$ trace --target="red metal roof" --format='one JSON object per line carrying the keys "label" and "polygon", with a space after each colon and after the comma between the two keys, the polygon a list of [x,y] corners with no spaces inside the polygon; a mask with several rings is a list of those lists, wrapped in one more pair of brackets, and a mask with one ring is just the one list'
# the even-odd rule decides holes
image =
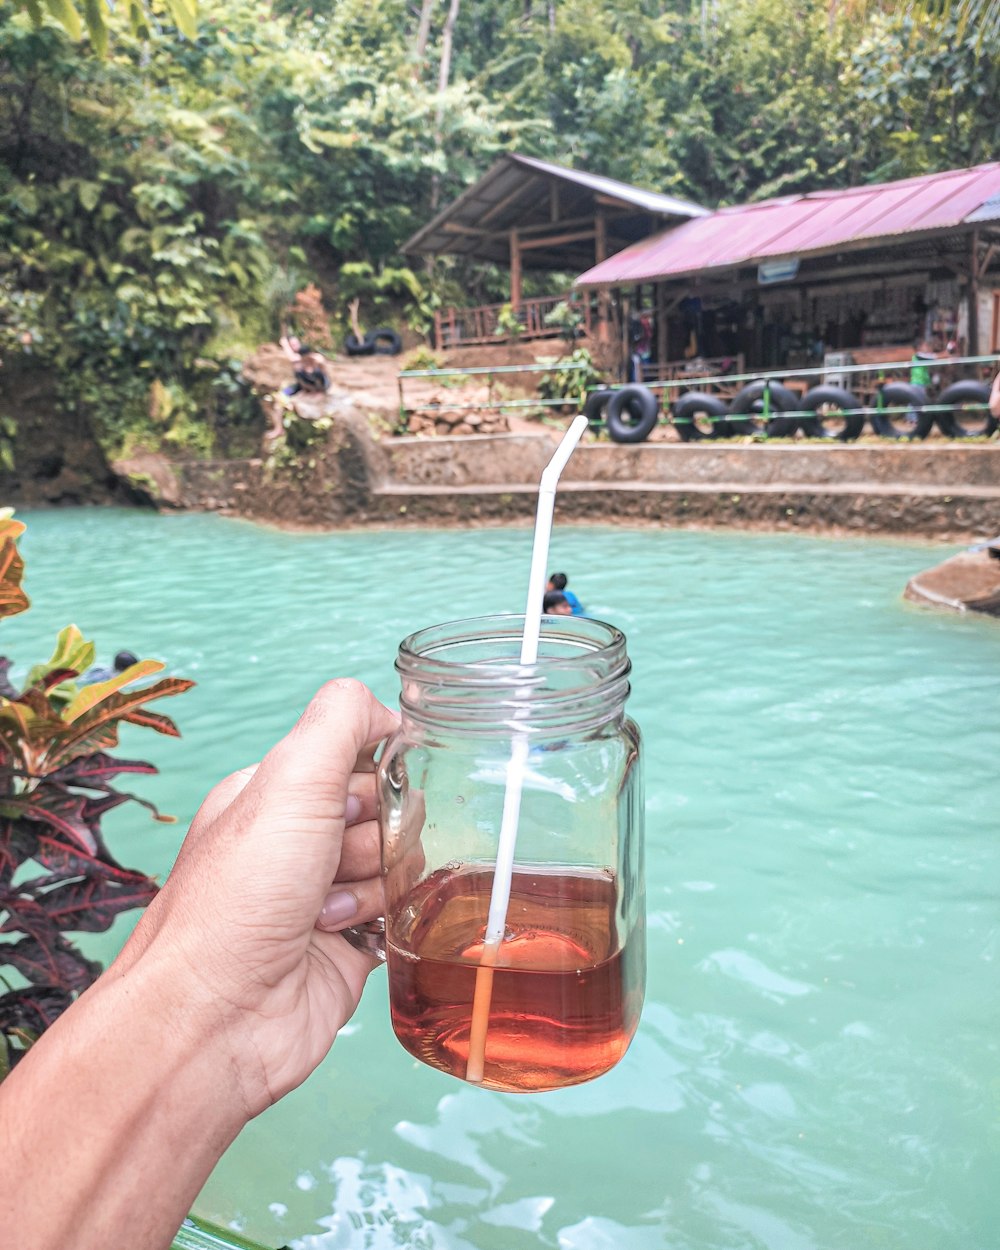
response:
{"label": "red metal roof", "polygon": [[721,209],[705,217],[696,218],[630,246],[584,273],[576,282],[582,286],[619,285],[670,278],[831,251],[850,243],[890,238],[1000,219],[1000,161],[971,168],[921,176],[896,182],[780,198],[749,205]]}

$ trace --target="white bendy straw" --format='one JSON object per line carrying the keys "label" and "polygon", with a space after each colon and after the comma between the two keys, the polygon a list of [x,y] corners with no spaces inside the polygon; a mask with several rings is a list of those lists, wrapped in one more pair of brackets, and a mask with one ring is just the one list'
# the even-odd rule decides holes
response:
{"label": "white bendy straw", "polygon": [[[513,738],[507,774],[497,856],[481,961],[477,969],[471,1021],[466,1080],[473,1083],[482,1082],[494,968],[506,927],[524,776],[529,746],[528,735],[516,734]],[[553,455],[541,474],[520,656],[521,666],[533,665],[537,660],[548,555],[558,480],[568,460],[588,426],[588,419],[580,413],[567,429]]]}

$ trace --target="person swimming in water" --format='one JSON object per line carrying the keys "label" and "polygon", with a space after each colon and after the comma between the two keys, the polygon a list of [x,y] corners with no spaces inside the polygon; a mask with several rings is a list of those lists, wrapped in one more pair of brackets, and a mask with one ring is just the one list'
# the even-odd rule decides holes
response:
{"label": "person swimming in water", "polygon": [[569,605],[572,615],[583,616],[585,612],[582,604],[575,594],[567,589],[568,579],[566,573],[559,572],[550,574],[546,588],[548,592],[558,592],[562,594]]}

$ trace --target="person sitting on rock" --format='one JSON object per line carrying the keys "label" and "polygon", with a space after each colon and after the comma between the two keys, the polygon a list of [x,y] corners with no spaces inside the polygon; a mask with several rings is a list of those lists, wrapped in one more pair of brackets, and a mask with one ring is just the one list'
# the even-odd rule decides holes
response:
{"label": "person sitting on rock", "polygon": [[280,346],[293,367],[295,382],[284,388],[282,393],[291,396],[301,392],[324,393],[329,387],[329,377],[325,370],[326,359],[320,352],[305,344],[295,335],[284,335],[280,340]]}

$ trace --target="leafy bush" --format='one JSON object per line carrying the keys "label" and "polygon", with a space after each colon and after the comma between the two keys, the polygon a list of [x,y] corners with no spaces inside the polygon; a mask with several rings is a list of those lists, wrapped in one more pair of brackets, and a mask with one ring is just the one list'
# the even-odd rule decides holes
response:
{"label": "leafy bush", "polygon": [[[145,707],[152,700],[186,691],[193,682],[168,677],[137,689],[125,689],[163,669],[158,661],[140,661],[108,680],[78,687],[75,680],[94,662],[94,648],[72,624],[59,634],[53,656],[32,668],[20,693],[8,683],[9,659],[0,658],[0,939],[0,966],[9,970],[0,980],[8,988],[0,997],[0,1080],[32,1043],[101,972],[100,965],[86,958],[66,935],[71,932],[102,932],[123,912],[147,905],[158,885],[143,872],[121,866],[108,849],[100,829],[103,814],[128,802],[141,803],[159,821],[171,821],[146,801],[111,784],[121,774],[155,774],[152,764],[113,757],[107,752],[118,744],[119,725],[128,722],[177,737],[178,730],[170,719]],[[0,516],[0,619],[24,611],[30,604],[21,586],[24,565],[15,543],[25,527],[7,514]]]}
{"label": "leafy bush", "polygon": [[586,348],[577,348],[568,356],[554,362],[551,370],[541,375],[538,384],[540,398],[552,400],[565,398],[568,404],[581,408],[589,391],[605,384],[603,378],[595,366],[590,353]]}

